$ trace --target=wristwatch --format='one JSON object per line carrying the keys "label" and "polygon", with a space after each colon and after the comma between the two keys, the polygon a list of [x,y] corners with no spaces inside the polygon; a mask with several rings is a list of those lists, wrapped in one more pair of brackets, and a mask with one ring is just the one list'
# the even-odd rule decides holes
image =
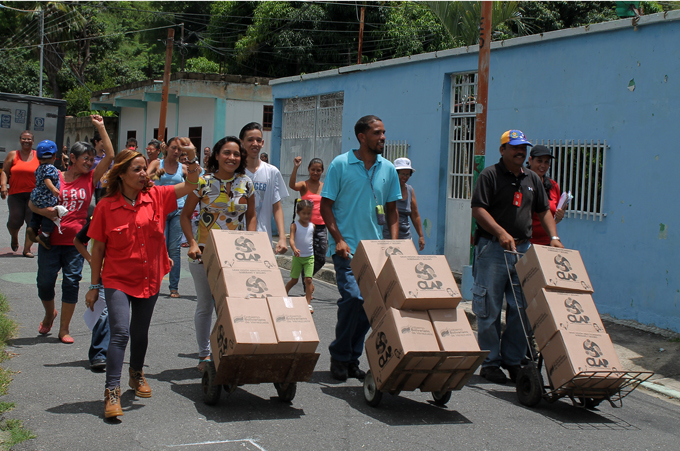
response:
{"label": "wristwatch", "polygon": [[551,240],[556,240],[561,241],[559,237],[557,236],[553,236],[552,235]]}
{"label": "wristwatch", "polygon": [[187,164],[191,164],[198,163],[198,157],[196,156],[195,155],[194,159],[188,161]]}

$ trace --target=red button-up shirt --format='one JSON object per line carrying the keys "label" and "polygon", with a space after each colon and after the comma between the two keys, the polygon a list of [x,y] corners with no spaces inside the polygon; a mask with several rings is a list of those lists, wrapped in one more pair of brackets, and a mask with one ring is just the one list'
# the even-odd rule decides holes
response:
{"label": "red button-up shirt", "polygon": [[133,297],[147,298],[159,292],[162,279],[170,270],[170,265],[165,240],[164,232],[167,215],[177,209],[177,200],[173,185],[152,187],[148,193],[140,193],[134,207],[126,203],[122,196],[103,198],[95,208],[88,233],[88,237],[106,244],[102,274],[102,283],[106,288],[117,289]]}

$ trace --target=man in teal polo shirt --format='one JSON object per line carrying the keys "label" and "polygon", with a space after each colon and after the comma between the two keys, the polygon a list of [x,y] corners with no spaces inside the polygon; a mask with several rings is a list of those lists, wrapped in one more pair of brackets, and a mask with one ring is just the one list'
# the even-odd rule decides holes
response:
{"label": "man in teal polo shirt", "polygon": [[321,194],[321,213],[329,233],[329,250],[334,264],[338,289],[342,297],[338,302],[338,320],[336,326],[336,337],[329,347],[331,358],[331,374],[335,379],[345,381],[349,376],[362,380],[366,373],[359,368],[359,358],[362,353],[365,336],[370,327],[363,305],[363,299],[350,266],[350,261],[360,241],[382,239],[382,225],[387,221],[393,240],[398,237],[398,215],[395,202],[402,197],[397,173],[392,163],[379,155],[383,152],[385,137],[384,125],[378,117],[370,115],[361,118],[355,125],[355,134],[360,144],[359,149],[354,149],[335,158],[329,166]]}

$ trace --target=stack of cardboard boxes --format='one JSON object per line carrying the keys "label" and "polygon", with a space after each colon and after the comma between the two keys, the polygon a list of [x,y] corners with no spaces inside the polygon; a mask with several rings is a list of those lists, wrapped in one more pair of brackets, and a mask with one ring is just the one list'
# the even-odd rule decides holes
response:
{"label": "stack of cardboard boxes", "polygon": [[[364,299],[364,306],[373,331],[366,340],[366,355],[378,389],[382,389],[398,364],[412,352],[419,351],[433,352],[446,351],[479,351],[478,345],[463,309],[457,309],[461,296],[445,256],[419,256],[411,240],[365,240],[360,242],[350,265]],[[440,391],[453,373],[471,368],[477,357],[450,356],[440,365],[441,357],[411,358],[404,369],[433,370],[437,366],[437,372],[408,375],[404,373],[395,384],[405,383],[402,390]],[[454,387],[458,381],[453,380],[449,386]],[[450,370],[449,375],[438,370]]]}
{"label": "stack of cardboard boxes", "polygon": [[[611,340],[604,328],[591,294],[593,289],[579,252],[575,250],[563,249],[546,246],[533,245],[517,263],[516,268],[527,303],[526,313],[533,330],[536,343],[543,356],[550,379],[555,389],[569,383],[566,387],[585,386],[596,388],[615,388],[617,376],[605,372],[622,370]],[[601,372],[592,377],[582,376],[574,378],[579,372]]]}
{"label": "stack of cardboard boxes", "polygon": [[227,355],[314,353],[320,340],[305,298],[301,297],[295,298],[288,297],[267,232],[240,232],[221,230],[212,230],[203,252],[203,261],[211,291],[214,297],[217,319],[210,338],[214,361],[218,370],[220,358]]}

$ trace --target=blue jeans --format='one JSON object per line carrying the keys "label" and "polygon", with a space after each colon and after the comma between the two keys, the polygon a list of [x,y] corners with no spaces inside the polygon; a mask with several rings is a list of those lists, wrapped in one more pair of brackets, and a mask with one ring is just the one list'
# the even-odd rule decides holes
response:
{"label": "blue jeans", "polygon": [[38,249],[38,264],[37,279],[38,295],[41,301],[49,302],[55,299],[55,286],[58,274],[61,269],[62,273],[62,302],[73,304],[77,303],[79,290],[79,283],[82,277],[82,271],[84,258],[73,245],[53,245],[49,251],[40,245]]}
{"label": "blue jeans", "polygon": [[178,209],[168,215],[166,221],[165,234],[167,251],[174,264],[169,274],[169,286],[170,290],[177,290],[179,282],[181,269],[181,260],[180,256],[181,250],[181,242],[182,232],[180,222],[180,215],[181,209]]}
{"label": "blue jeans", "polygon": [[[477,318],[478,340],[481,349],[491,351],[481,366],[485,367],[518,365],[527,355],[528,350],[526,337],[523,329],[519,311],[515,301],[515,295],[523,310],[527,305],[522,291],[519,287],[519,280],[515,268],[518,256],[511,254],[507,254],[512,280],[509,278],[503,249],[499,243],[485,238],[481,238],[475,248],[475,258],[473,266],[473,272],[474,282],[472,290],[473,297],[472,308]],[[506,329],[501,333],[501,314],[504,295],[507,303],[506,318]],[[517,251],[524,254],[530,246],[528,242],[517,246]],[[517,287],[513,296],[513,284]]]}
{"label": "blue jeans", "polygon": [[110,333],[108,315],[108,311],[105,307],[92,331],[91,341],[91,345],[89,349],[88,357],[91,364],[96,360],[102,359],[106,360],[107,356],[107,352],[109,345],[110,337]]}
{"label": "blue jeans", "polygon": [[339,361],[350,363],[357,363],[362,353],[366,334],[371,327],[363,307],[363,300],[357,283],[350,267],[350,261],[335,254],[332,257],[336,273],[336,280],[339,291],[342,297],[338,302],[338,306],[336,330],[336,337],[329,347],[331,357]]}

